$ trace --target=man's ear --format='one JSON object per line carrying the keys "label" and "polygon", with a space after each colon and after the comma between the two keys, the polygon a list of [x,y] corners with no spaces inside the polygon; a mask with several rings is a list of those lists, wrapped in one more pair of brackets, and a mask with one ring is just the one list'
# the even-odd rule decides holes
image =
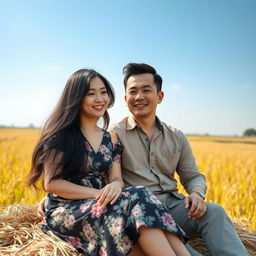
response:
{"label": "man's ear", "polygon": [[126,95],[125,93],[124,98],[125,102],[127,103]]}
{"label": "man's ear", "polygon": [[158,103],[159,105],[162,101],[164,97],[164,92],[162,91],[161,90],[158,94]]}

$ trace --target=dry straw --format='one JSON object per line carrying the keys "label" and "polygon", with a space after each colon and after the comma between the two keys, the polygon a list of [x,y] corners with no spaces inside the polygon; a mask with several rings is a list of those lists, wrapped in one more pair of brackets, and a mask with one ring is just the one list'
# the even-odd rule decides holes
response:
{"label": "dry straw", "polygon": [[[8,255],[27,256],[25,255],[34,256],[81,256],[82,254],[78,253],[73,247],[55,236],[50,231],[46,234],[40,230],[40,221],[36,214],[36,205],[31,206],[25,205],[13,205],[0,208],[0,256]],[[235,226],[242,241],[251,255],[256,255],[256,231],[254,231],[247,229],[245,223],[242,223],[236,220]],[[190,243],[199,251],[204,255],[209,255],[201,238],[191,239]]]}

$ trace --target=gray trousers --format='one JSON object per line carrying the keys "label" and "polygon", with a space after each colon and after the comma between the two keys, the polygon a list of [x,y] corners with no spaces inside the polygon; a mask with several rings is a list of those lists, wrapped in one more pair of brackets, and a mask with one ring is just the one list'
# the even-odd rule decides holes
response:
{"label": "gray trousers", "polygon": [[[207,211],[204,216],[197,220],[192,220],[187,218],[188,214],[188,210],[184,206],[184,201],[172,195],[168,198],[167,205],[170,210],[172,215],[175,220],[187,234],[191,238],[200,236],[202,237],[209,252],[211,256],[247,256],[249,255],[247,251],[241,241],[231,221],[227,215],[225,211],[220,205],[212,203],[207,203]],[[197,256],[202,255],[193,249],[188,245],[187,248],[192,256]]]}

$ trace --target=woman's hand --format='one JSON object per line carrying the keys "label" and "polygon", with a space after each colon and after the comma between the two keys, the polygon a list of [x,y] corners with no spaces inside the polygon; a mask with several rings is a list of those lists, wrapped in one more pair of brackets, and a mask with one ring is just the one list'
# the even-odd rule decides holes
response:
{"label": "woman's hand", "polygon": [[114,204],[119,197],[122,191],[122,186],[119,182],[115,181],[111,183],[106,185],[106,186],[101,189],[99,194],[95,198],[98,202],[103,208],[106,207],[106,206],[109,202],[111,205]]}
{"label": "woman's hand", "polygon": [[39,203],[37,207],[37,214],[40,219],[43,219],[44,213],[44,205],[46,198],[45,196],[43,199],[42,197],[42,199]]}

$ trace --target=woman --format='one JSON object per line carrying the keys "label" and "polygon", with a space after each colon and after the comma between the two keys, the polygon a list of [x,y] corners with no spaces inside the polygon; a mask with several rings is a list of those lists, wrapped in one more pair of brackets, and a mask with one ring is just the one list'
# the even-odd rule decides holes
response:
{"label": "woman", "polygon": [[[34,151],[28,185],[34,185],[41,176],[43,183],[43,187],[48,193],[45,203],[45,209],[43,231],[51,230],[54,234],[72,244],[78,249],[83,251],[85,255],[114,255],[119,256],[128,255],[189,255],[183,244],[182,239],[186,237],[184,233],[176,224],[167,210],[153,194],[143,187],[139,187],[123,189],[120,164],[121,150],[121,145],[116,137],[105,130],[109,123],[109,116],[107,110],[114,102],[114,93],[110,84],[102,75],[93,70],[81,69],[76,72],[69,78],[58,104],[44,127],[41,137]],[[97,125],[102,117],[104,130]]]}

